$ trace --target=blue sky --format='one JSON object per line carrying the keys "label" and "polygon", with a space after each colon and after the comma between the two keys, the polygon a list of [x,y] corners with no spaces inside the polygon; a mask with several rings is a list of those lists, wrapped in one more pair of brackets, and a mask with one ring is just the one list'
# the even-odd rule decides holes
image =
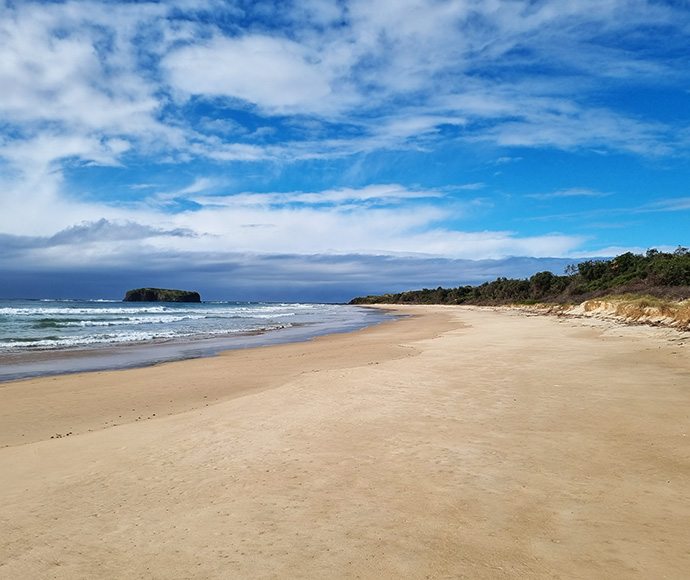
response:
{"label": "blue sky", "polygon": [[690,209],[690,4],[686,1],[603,0],[343,0],[257,1],[173,0],[166,2],[0,1],[0,297],[119,297],[131,286],[163,286],[199,290],[205,299],[343,301],[360,294],[482,282],[499,276],[524,277],[546,268],[561,274],[565,265],[586,258],[690,245],[687,225]]}

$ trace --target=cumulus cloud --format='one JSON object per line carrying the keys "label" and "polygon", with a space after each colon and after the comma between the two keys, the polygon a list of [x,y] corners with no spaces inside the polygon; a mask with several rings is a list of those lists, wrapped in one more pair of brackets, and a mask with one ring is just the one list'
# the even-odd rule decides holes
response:
{"label": "cumulus cloud", "polygon": [[[155,87],[133,71],[131,38],[121,38],[132,23],[132,14],[125,10],[108,10],[107,6],[99,3],[85,3],[80,12],[75,5],[33,3],[27,2],[12,10],[6,6],[3,11],[5,17],[0,21],[2,62],[0,66],[0,81],[4,88],[0,97],[0,111],[15,120],[36,123],[45,122],[86,129],[118,130],[124,133],[138,133],[151,127],[151,112],[159,105],[152,93]],[[141,18],[151,14],[150,7],[143,6]]]}
{"label": "cumulus cloud", "polygon": [[182,228],[170,229],[157,228],[132,222],[114,223],[103,218],[96,222],[88,222],[70,227],[55,234],[46,240],[46,245],[64,245],[94,242],[103,242],[125,240],[141,240],[153,237],[169,236],[176,237],[198,237],[195,233],[190,230]]}
{"label": "cumulus cloud", "polygon": [[56,161],[75,158],[91,163],[110,165],[119,163],[121,156],[134,148],[157,147],[160,142],[182,142],[179,130],[160,121],[157,116],[162,103],[155,94],[158,89],[139,69],[134,36],[139,25],[162,15],[161,9],[151,4],[142,4],[136,12],[126,6],[112,6],[98,2],[70,3],[49,3],[25,2],[13,7],[6,4],[0,9],[0,98],[0,120],[7,129],[0,145],[0,156],[23,168],[26,163],[49,165]]}
{"label": "cumulus cloud", "polygon": [[178,228],[169,230],[152,227],[132,222],[112,222],[104,218],[95,222],[86,222],[66,228],[50,236],[27,236],[0,234],[0,246],[5,250],[13,251],[43,248],[52,248],[58,246],[80,245],[94,243],[107,243],[117,241],[145,240],[154,237],[197,237],[197,234],[188,229]]}
{"label": "cumulus cloud", "polygon": [[330,92],[328,80],[319,69],[317,63],[310,62],[309,57],[314,58],[304,47],[290,40],[262,35],[249,35],[237,38],[217,37],[200,45],[191,45],[172,51],[163,59],[162,66],[167,73],[173,87],[187,95],[221,96],[244,100],[273,112],[281,113],[313,107]]}
{"label": "cumulus cloud", "polygon": [[541,257],[565,255],[582,245],[582,237],[557,234],[525,237],[511,232],[460,232],[441,228],[429,229],[429,225],[443,217],[443,213],[433,207],[411,210],[388,208],[349,211],[341,208],[233,208],[203,210],[174,216],[176,227],[168,228],[131,223],[115,224],[106,220],[70,227],[48,237],[7,237],[3,245],[15,249],[53,249],[59,246],[71,245],[70,253],[50,258],[57,261],[98,263],[99,251],[124,262],[142,253],[141,241],[157,253],[182,251],[201,254],[219,251],[266,254],[280,253],[306,255],[313,254],[315,248],[323,255],[365,254],[399,256],[441,256],[449,258],[481,259],[525,255]]}
{"label": "cumulus cloud", "polygon": [[[344,4],[314,2],[274,7],[270,16],[284,27],[271,27],[260,4],[243,6],[244,16],[255,24],[245,30],[200,17],[208,3],[106,3],[86,0],[62,4],[27,2],[1,8],[0,33],[0,116],[50,161],[72,155],[92,163],[116,164],[127,154],[194,155],[229,162],[347,155],[379,148],[418,146],[417,139],[432,140],[444,125],[463,129],[459,137],[513,146],[600,147],[646,154],[670,154],[669,137],[681,144],[682,136],[670,125],[651,123],[587,102],[588,93],[614,76],[623,85],[683,77],[682,69],[606,41],[643,23],[682,32],[671,6],[624,1],[568,4],[545,3],[406,0],[391,10],[389,2],[353,0]],[[232,119],[205,116],[191,123],[170,103],[173,96],[205,100],[212,105],[221,97],[225,111],[252,107],[269,118],[264,129],[271,130],[271,117],[296,113],[330,121],[347,119],[360,129],[356,137],[332,134],[277,146],[259,142],[261,133]],[[54,139],[79,140],[84,146],[46,149],[36,140],[47,131]],[[231,20],[241,15],[236,7],[213,5]],[[11,158],[16,139],[9,139],[0,155]]]}

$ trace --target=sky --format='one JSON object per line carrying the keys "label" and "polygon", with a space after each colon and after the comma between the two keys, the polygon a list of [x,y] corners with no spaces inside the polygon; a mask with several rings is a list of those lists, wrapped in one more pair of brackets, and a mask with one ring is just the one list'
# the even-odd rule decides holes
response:
{"label": "sky", "polygon": [[164,2],[0,0],[0,298],[121,298],[129,288],[156,286],[200,291],[204,300],[345,301],[359,295],[480,283],[501,276],[522,278],[547,269],[559,275],[569,263],[656,248],[667,252],[690,244],[690,0],[172,0]]}

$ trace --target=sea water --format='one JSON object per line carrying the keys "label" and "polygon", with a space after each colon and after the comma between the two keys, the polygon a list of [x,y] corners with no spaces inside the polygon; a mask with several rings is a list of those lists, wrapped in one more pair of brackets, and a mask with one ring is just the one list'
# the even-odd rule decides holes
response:
{"label": "sea water", "polygon": [[0,381],[61,373],[148,365],[166,361],[212,355],[224,350],[304,340],[320,335],[354,330],[380,322],[386,315],[375,310],[340,304],[206,302],[202,303],[153,303],[104,300],[0,300]]}

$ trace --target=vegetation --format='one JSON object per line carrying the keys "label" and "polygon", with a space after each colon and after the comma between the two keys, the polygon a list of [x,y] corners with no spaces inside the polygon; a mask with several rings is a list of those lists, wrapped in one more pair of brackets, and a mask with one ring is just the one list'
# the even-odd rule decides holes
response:
{"label": "vegetation", "polygon": [[625,253],[611,260],[590,260],[566,267],[565,275],[556,275],[548,271],[540,272],[527,279],[513,279],[501,278],[476,286],[463,286],[447,289],[443,288],[415,290],[394,294],[353,298],[351,304],[401,303],[422,304],[491,304],[580,303],[590,299],[615,294],[629,293],[637,295],[645,294],[647,298],[685,299],[690,297],[690,253],[687,248],[679,247],[672,254],[650,249],[644,254]]}
{"label": "vegetation", "polygon": [[193,292],[180,290],[153,288],[140,288],[127,291],[123,301],[163,302],[200,302],[200,296],[197,292]]}

